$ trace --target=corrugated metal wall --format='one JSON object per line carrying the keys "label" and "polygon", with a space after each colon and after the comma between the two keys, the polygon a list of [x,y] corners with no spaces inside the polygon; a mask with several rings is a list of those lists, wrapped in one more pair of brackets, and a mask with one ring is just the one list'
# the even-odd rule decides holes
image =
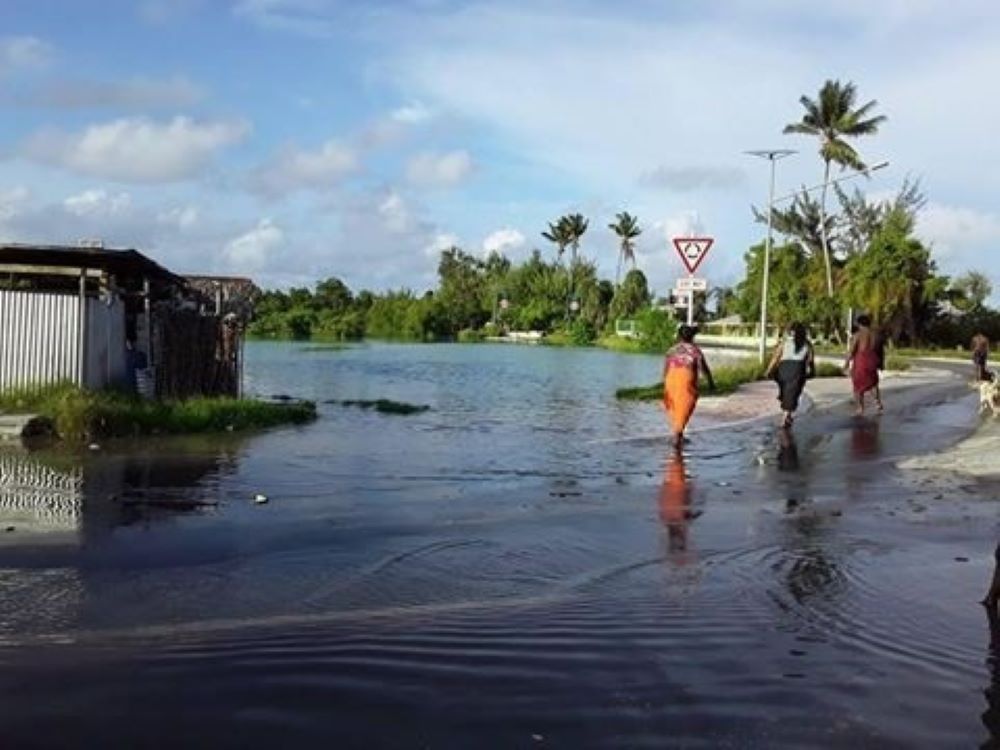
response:
{"label": "corrugated metal wall", "polygon": [[66,380],[77,382],[79,356],[79,301],[77,295],[7,291],[0,290],[0,390]]}

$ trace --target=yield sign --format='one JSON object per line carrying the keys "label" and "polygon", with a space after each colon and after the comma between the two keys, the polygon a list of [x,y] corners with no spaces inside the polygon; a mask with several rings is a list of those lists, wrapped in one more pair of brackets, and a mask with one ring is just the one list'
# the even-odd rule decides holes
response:
{"label": "yield sign", "polygon": [[714,238],[704,237],[677,237],[672,239],[674,245],[689,273],[692,274],[696,271],[714,242]]}

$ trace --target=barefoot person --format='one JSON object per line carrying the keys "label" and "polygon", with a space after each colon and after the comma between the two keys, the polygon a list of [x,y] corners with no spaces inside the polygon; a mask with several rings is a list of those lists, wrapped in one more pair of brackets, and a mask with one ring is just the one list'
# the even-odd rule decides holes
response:
{"label": "barefoot person", "polygon": [[985,335],[978,333],[973,338],[971,343],[972,353],[972,359],[975,370],[975,380],[979,382],[992,380],[988,367],[989,340]]}
{"label": "barefoot person", "polygon": [[857,320],[857,330],[851,339],[847,358],[844,365],[844,370],[850,372],[858,415],[864,415],[864,395],[870,391],[874,391],[875,402],[878,413],[882,413],[883,409],[879,387],[879,370],[883,362],[883,352],[881,340],[871,328],[871,321],[868,315],[860,315]]}
{"label": "barefoot person", "polygon": [[776,349],[767,370],[767,377],[777,380],[779,391],[779,399],[783,413],[782,428],[791,427],[807,379],[815,375],[815,363],[813,346],[809,340],[805,326],[801,323],[796,322],[789,327],[785,337]]}
{"label": "barefoot person", "polygon": [[704,373],[710,389],[714,389],[714,379],[702,352],[694,343],[696,330],[693,326],[682,325],[679,331],[680,341],[667,353],[664,365],[664,404],[669,416],[675,445],[678,449],[685,441],[684,432],[695,408],[699,396],[698,379],[700,373]]}

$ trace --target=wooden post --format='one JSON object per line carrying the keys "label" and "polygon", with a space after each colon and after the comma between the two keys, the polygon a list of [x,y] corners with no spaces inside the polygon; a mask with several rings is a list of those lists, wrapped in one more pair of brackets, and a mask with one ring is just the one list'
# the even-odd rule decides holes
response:
{"label": "wooden post", "polygon": [[154,398],[157,396],[155,370],[154,366],[151,313],[150,286],[148,277],[144,277],[143,282],[143,288],[146,343],[146,377],[150,379],[152,387],[151,391]]}
{"label": "wooden post", "polygon": [[82,270],[79,280],[78,330],[78,359],[77,380],[80,388],[84,388],[86,384],[86,348],[87,326],[86,291],[86,272]]}

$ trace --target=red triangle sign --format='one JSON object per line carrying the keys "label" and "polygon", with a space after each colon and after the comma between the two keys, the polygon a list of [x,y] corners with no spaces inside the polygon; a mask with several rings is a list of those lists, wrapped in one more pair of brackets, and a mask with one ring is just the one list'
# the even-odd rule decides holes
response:
{"label": "red triangle sign", "polygon": [[704,237],[677,237],[672,240],[675,247],[689,273],[693,275],[704,259],[714,242],[714,238]]}

